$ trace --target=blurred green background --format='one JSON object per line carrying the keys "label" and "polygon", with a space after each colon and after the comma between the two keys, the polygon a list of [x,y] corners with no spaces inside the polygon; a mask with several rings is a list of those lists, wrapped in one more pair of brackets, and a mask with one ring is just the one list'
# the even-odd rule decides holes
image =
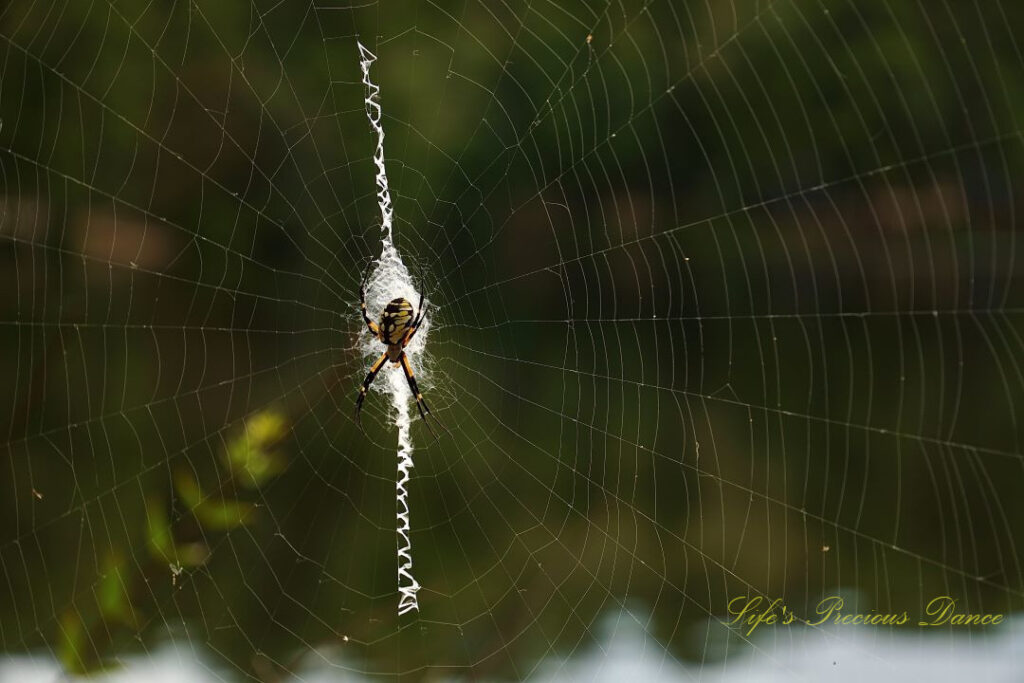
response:
{"label": "blurred green background", "polygon": [[[0,454],[0,650],[52,653],[69,671],[93,672],[169,638],[185,640],[236,679],[278,680],[314,652],[364,673],[524,678],[544,659],[594,648],[600,615],[630,605],[650,616],[645,628],[676,656],[706,661],[731,596],[778,596],[799,613],[838,589],[859,591],[863,610],[920,612],[932,595],[953,594],[973,611],[1010,612],[1022,608],[1024,519],[1022,240],[1018,240],[1024,59],[1013,27],[1024,25],[1024,7],[1014,3],[801,2],[360,3],[14,0],[0,8]],[[376,52],[398,246],[435,305],[421,387],[450,432],[434,442],[419,422],[410,502],[420,613],[396,617],[395,434],[383,393],[370,393],[361,435],[350,416],[366,363],[359,353],[358,281],[367,260],[381,252],[371,150],[355,38]]]}

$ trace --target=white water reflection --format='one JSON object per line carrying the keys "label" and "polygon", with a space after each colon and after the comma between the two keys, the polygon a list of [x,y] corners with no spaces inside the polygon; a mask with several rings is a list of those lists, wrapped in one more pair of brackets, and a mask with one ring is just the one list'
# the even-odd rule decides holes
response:
{"label": "white water reflection", "polygon": [[[549,683],[576,681],[638,681],[656,683],[693,680],[714,683],[791,683],[795,681],[833,681],[843,683],[926,680],[932,683],[988,683],[1018,683],[1024,679],[1024,619],[1017,616],[983,635],[978,632],[938,633],[914,626],[894,631],[852,626],[827,628],[789,627],[763,628],[749,644],[737,645],[734,638],[719,660],[702,663],[675,660],[644,628],[643,621],[627,611],[605,620],[600,646],[563,662],[546,661],[540,679]],[[716,649],[725,649],[726,637],[710,645]],[[701,628],[700,636],[703,643],[705,632]]]}
{"label": "white water reflection", "polygon": [[[1024,618],[1018,616],[983,634],[978,632],[938,633],[915,627],[884,631],[863,627],[834,627],[830,629],[795,627],[766,629],[748,645],[730,644],[723,658],[712,662],[678,661],[653,637],[645,632],[645,621],[632,612],[624,611],[607,615],[596,628],[599,645],[577,652],[570,659],[548,658],[535,669],[531,678],[548,683],[587,681],[660,683],[692,680],[714,683],[791,683],[795,681],[867,682],[925,680],[931,683],[1015,683],[1024,679]],[[167,645],[149,653],[126,658],[121,668],[87,679],[95,683],[200,683],[242,680],[243,675],[209,665],[210,658],[197,654],[198,647]],[[0,658],[0,682],[45,683],[68,680],[52,658],[17,656]],[[324,658],[317,658],[319,664],[300,669],[288,682],[327,683],[369,680],[355,673],[351,662],[336,660],[334,666],[323,666]]]}

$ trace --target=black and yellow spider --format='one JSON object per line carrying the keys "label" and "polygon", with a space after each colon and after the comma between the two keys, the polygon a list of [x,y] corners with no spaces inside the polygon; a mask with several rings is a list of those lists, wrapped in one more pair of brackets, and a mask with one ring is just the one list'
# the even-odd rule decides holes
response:
{"label": "black and yellow spider", "polygon": [[437,437],[426,418],[431,412],[419,390],[405,350],[422,323],[425,312],[423,294],[421,293],[417,311],[414,316],[412,304],[406,299],[400,297],[392,300],[385,306],[378,324],[369,318],[365,301],[365,284],[370,271],[371,262],[363,276],[359,291],[362,316],[371,334],[386,346],[386,350],[371,367],[361,386],[355,407],[355,418],[361,429],[360,412],[369,387],[385,363],[389,361],[396,367],[401,365],[422,419],[427,423],[428,429]]}

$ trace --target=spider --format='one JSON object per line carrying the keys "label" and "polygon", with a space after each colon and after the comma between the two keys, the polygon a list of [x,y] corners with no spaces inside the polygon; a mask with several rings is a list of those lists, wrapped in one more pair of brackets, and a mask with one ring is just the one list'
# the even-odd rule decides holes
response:
{"label": "spider", "polygon": [[386,362],[390,361],[394,367],[402,367],[421,417],[427,425],[433,435],[437,436],[427,419],[430,411],[418,387],[405,350],[422,323],[426,311],[422,292],[415,316],[410,301],[401,297],[393,299],[385,306],[378,324],[369,318],[365,301],[365,285],[370,271],[371,261],[364,274],[359,290],[362,316],[370,333],[387,348],[371,367],[361,386],[355,405],[355,418],[361,429],[360,411],[370,385]]}

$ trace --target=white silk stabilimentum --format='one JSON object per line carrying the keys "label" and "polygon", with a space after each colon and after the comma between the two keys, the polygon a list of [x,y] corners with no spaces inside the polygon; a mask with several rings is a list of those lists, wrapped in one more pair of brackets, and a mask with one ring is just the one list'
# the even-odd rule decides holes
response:
{"label": "white silk stabilimentum", "polygon": [[[368,313],[372,318],[378,315],[390,300],[400,297],[406,298],[415,306],[419,305],[420,295],[415,289],[409,272],[393,243],[393,210],[384,162],[382,115],[378,96],[381,89],[370,80],[370,67],[377,57],[358,41],[363,82],[366,87],[365,106],[370,125],[377,134],[377,143],[373,159],[377,169],[376,180],[381,217],[382,251],[379,261],[368,277],[365,290]],[[382,371],[392,400],[398,432],[398,476],[396,482],[398,588],[400,595],[398,614],[402,615],[418,609],[417,592],[421,585],[413,578],[407,484],[410,478],[413,448],[410,432],[411,414],[409,403],[411,393],[401,368],[389,367]],[[420,380],[425,376],[416,361],[425,345],[430,325],[429,309],[415,336],[405,351]],[[367,337],[363,349],[364,354],[372,363],[383,351],[380,341]]]}

